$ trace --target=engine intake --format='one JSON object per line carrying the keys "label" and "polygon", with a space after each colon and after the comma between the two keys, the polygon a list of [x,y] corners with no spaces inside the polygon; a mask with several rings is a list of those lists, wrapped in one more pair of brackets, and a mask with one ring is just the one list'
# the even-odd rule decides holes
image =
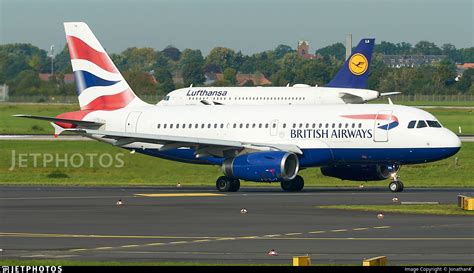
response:
{"label": "engine intake", "polygon": [[373,165],[343,165],[327,166],[321,167],[321,172],[323,175],[342,179],[342,180],[365,181],[371,181],[384,180],[390,177],[391,174],[396,172],[400,169],[398,164],[375,164]]}
{"label": "engine intake", "polygon": [[297,155],[288,152],[274,151],[269,152],[259,152],[241,155],[225,160],[222,166],[222,169],[225,175],[229,177],[258,182],[267,181],[291,180],[295,178],[299,170],[299,161]]}

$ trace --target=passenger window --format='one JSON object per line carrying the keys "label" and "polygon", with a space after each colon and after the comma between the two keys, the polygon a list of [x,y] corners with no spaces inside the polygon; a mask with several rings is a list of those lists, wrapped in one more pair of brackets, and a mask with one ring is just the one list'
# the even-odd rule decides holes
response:
{"label": "passenger window", "polygon": [[427,120],[428,125],[429,127],[440,128],[442,127],[440,123],[437,121],[431,120]]}
{"label": "passenger window", "polygon": [[160,129],[161,124],[159,124],[158,123],[157,128]]}
{"label": "passenger window", "polygon": [[352,123],[352,128],[355,128],[355,123]]}
{"label": "passenger window", "polygon": [[241,123],[240,122],[239,128],[243,128],[243,124]]}
{"label": "passenger window", "polygon": [[358,126],[358,128],[362,128],[362,123],[359,123]]}
{"label": "passenger window", "polygon": [[233,128],[236,128],[237,124],[235,122],[233,125]]}
{"label": "passenger window", "polygon": [[283,123],[283,126],[281,127],[286,128],[286,123]]}
{"label": "passenger window", "polygon": [[211,128],[211,124],[209,122],[208,127],[209,128]]}
{"label": "passenger window", "polygon": [[332,123],[332,128],[335,128],[335,123]]}
{"label": "passenger window", "polygon": [[309,123],[306,123],[306,124],[305,128],[309,128]]}
{"label": "passenger window", "polygon": [[342,128],[342,124],[340,123],[339,122],[338,128]]}
{"label": "passenger window", "polygon": [[260,122],[259,127],[260,128],[262,128],[262,124]]}
{"label": "passenger window", "polygon": [[327,122],[325,125],[325,128],[329,128],[329,124]]}
{"label": "passenger window", "polygon": [[314,122],[312,125],[313,130],[315,127],[316,129],[316,124]]}
{"label": "passenger window", "polygon": [[218,125],[217,124],[216,122],[214,125],[215,130],[216,129]]}
{"label": "passenger window", "polygon": [[427,125],[425,121],[424,120],[420,120],[419,122],[418,120],[417,128],[422,128],[427,127]]}
{"label": "passenger window", "polygon": [[204,127],[205,129],[205,124],[203,122],[201,125],[202,130]]}
{"label": "passenger window", "polygon": [[303,126],[303,124],[301,122],[299,125],[299,128],[302,128]]}
{"label": "passenger window", "polygon": [[167,124],[164,124],[163,127],[165,130],[167,128]]}
{"label": "passenger window", "polygon": [[184,130],[186,128],[186,124],[183,124],[182,127]]}
{"label": "passenger window", "polygon": [[195,128],[199,128],[197,127],[199,126],[196,122],[195,127]]}
{"label": "passenger window", "polygon": [[274,128],[276,128],[277,124],[275,123],[273,123],[272,126]]}
{"label": "passenger window", "polygon": [[269,124],[267,122],[265,125],[265,128],[269,128]]}
{"label": "passenger window", "polygon": [[296,128],[296,123],[293,123],[292,127],[295,128]]}
{"label": "passenger window", "polygon": [[224,129],[224,124],[222,122],[220,125],[221,130],[223,127]]}
{"label": "passenger window", "polygon": [[256,124],[254,122],[252,125],[252,128],[255,128],[256,126]]}
{"label": "passenger window", "polygon": [[319,126],[317,127],[322,128],[322,123],[319,123]]}
{"label": "passenger window", "polygon": [[247,122],[246,127],[247,128],[249,128],[249,124]]}
{"label": "passenger window", "polygon": [[413,120],[409,122],[408,127],[409,128],[414,128],[416,123],[416,122],[417,121]]}
{"label": "passenger window", "polygon": [[188,128],[192,129],[192,124],[189,124]]}

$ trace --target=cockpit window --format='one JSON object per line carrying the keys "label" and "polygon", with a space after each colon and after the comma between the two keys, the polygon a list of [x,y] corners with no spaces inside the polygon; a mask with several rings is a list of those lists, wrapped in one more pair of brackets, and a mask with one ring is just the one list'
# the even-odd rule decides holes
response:
{"label": "cockpit window", "polygon": [[427,127],[427,125],[425,121],[424,120],[420,120],[419,122],[418,120],[417,128],[422,128]]}
{"label": "cockpit window", "polygon": [[414,120],[412,121],[410,121],[408,125],[408,128],[414,128],[416,123],[416,121]]}
{"label": "cockpit window", "polygon": [[168,94],[167,96],[165,96],[164,100],[167,101],[171,98],[170,97]]}
{"label": "cockpit window", "polygon": [[438,121],[432,120],[427,120],[427,122],[429,127],[440,128],[442,127],[440,123]]}

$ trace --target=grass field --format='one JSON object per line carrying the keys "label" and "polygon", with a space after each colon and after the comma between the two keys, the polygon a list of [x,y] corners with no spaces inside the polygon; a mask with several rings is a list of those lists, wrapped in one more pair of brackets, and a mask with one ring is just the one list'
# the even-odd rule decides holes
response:
{"label": "grass field", "polygon": [[421,214],[448,215],[461,215],[474,216],[474,211],[463,210],[455,204],[450,204],[416,205],[406,205],[397,204],[393,205],[340,205],[322,206],[318,206],[318,208],[333,209],[353,210],[362,211],[374,211],[388,213],[386,212],[398,213]]}
{"label": "grass field", "polygon": [[[61,113],[78,110],[78,105],[59,105],[37,104],[0,104],[0,134],[52,134],[53,130],[49,123],[44,121],[43,121],[11,117],[15,114],[27,114],[47,116],[55,116]],[[474,109],[424,109],[436,116],[444,126],[456,133],[458,133],[458,127],[462,126],[462,134],[474,134]]]}
{"label": "grass field", "polygon": [[[127,151],[107,144],[91,141],[15,141],[5,140],[0,142],[0,182],[4,184],[57,185],[82,185],[161,186],[175,186],[178,182],[183,186],[200,185],[213,186],[217,177],[222,175],[220,168],[216,166],[196,165],[174,162],[142,155],[137,153],[131,154]],[[406,187],[474,187],[474,179],[472,173],[472,166],[474,166],[474,143],[464,143],[461,150],[456,156],[458,160],[456,167],[454,157],[433,163],[408,166],[403,166],[399,174]],[[304,177],[306,186],[343,186],[358,187],[360,183],[351,181],[344,181],[323,176],[318,168],[312,168],[299,172]],[[18,167],[19,155],[23,154],[21,163],[27,167],[19,167],[9,171],[13,157]],[[366,187],[375,186],[388,186],[388,181],[384,181],[364,183]],[[243,183],[243,186],[269,185],[265,183],[250,183]],[[65,158],[70,159],[65,167]],[[274,187],[279,187],[279,183],[273,183]],[[35,156],[37,161],[35,168],[34,160]],[[103,165],[107,167],[101,167],[101,157]],[[51,153],[51,158],[45,157]]]}

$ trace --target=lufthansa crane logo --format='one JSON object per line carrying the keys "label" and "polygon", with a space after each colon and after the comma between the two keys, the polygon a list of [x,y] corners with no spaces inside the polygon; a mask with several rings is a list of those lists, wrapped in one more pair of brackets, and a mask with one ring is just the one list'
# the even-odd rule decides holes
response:
{"label": "lufthansa crane logo", "polygon": [[349,61],[349,68],[352,74],[353,73],[355,75],[361,75],[365,73],[367,71],[368,67],[368,62],[365,56],[361,54],[357,53],[352,56]]}

